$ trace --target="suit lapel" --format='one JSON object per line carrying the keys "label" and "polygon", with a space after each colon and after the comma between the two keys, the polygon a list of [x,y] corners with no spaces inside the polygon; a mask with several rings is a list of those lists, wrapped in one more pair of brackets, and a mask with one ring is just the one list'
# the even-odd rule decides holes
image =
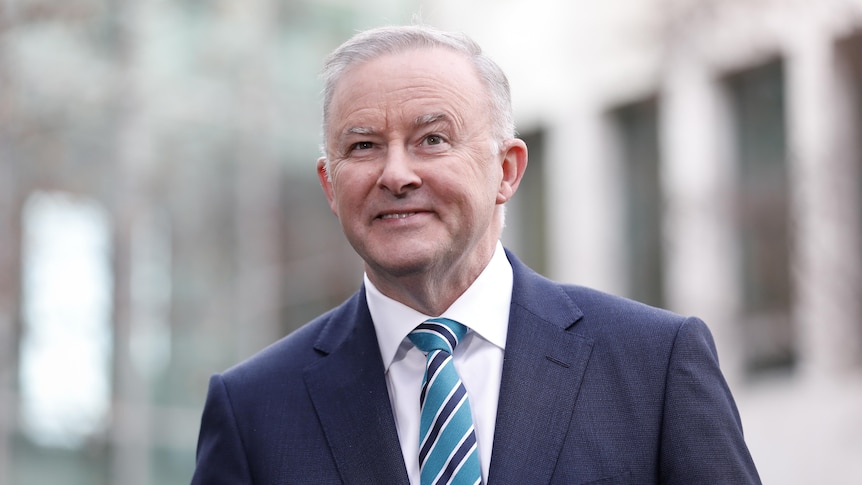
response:
{"label": "suit lapel", "polygon": [[407,483],[408,479],[387,390],[383,366],[375,331],[365,302],[364,289],[334,313],[326,330],[315,347],[326,356],[305,369],[305,382],[343,481],[347,483]]}
{"label": "suit lapel", "polygon": [[490,469],[489,484],[499,480],[508,483],[549,483],[569,427],[578,393],[592,348],[592,341],[568,330],[583,316],[580,311],[558,285],[537,275],[509,254],[514,272],[514,286]]}

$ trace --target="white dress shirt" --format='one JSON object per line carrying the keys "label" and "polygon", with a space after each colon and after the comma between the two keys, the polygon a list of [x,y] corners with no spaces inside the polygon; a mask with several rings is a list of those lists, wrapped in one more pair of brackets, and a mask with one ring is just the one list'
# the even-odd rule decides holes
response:
{"label": "white dress shirt", "polygon": [[[440,317],[450,318],[467,326],[470,330],[455,350],[453,358],[455,367],[465,386],[471,405],[483,478],[485,484],[488,477],[510,307],[513,277],[511,265],[505,255],[502,245],[499,241],[492,259],[475,281]],[[420,413],[419,395],[427,358],[406,338],[410,331],[432,316],[425,315],[382,294],[370,281],[366,275],[364,279],[368,305],[375,327],[385,369],[387,385],[407,471],[411,484],[417,485],[421,482],[418,458]]]}

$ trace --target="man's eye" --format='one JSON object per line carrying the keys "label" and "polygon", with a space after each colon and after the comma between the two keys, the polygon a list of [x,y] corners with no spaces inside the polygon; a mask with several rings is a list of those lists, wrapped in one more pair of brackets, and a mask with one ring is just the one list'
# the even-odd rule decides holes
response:
{"label": "man's eye", "polygon": [[365,150],[373,148],[373,142],[363,141],[355,143],[351,146],[351,150]]}
{"label": "man's eye", "polygon": [[430,145],[437,145],[441,144],[445,141],[444,140],[441,136],[437,135],[430,135],[426,137],[426,143]]}

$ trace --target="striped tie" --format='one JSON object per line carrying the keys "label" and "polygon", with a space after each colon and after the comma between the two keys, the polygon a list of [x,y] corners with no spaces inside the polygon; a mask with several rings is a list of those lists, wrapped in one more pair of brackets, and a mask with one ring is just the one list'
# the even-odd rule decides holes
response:
{"label": "striped tie", "polygon": [[420,397],[420,429],[419,460],[422,485],[453,484],[466,484],[473,485],[481,483],[481,474],[476,439],[469,402],[464,386],[454,367],[452,356],[455,347],[467,331],[465,326],[455,321],[443,318],[435,318],[424,322],[408,335],[417,348],[426,353],[427,361]]}

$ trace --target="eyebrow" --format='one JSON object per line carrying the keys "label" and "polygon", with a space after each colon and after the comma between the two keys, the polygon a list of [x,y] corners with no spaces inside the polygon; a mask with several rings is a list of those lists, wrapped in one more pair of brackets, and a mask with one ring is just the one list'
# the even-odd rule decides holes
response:
{"label": "eyebrow", "polygon": [[362,137],[371,136],[375,134],[376,132],[373,128],[364,126],[355,126],[344,129],[336,139],[336,143],[340,146],[347,142],[349,137],[358,135]]}
{"label": "eyebrow", "polygon": [[[414,127],[422,127],[434,124],[440,122],[449,122],[451,118],[445,113],[430,113],[416,117],[413,123]],[[374,128],[363,126],[353,126],[345,129],[342,133],[341,138],[351,135],[369,136],[378,133]]]}
{"label": "eyebrow", "polygon": [[343,136],[355,134],[358,135],[370,135],[375,133],[374,129],[369,127],[356,126],[350,127],[344,130]]}
{"label": "eyebrow", "polygon": [[421,115],[417,117],[414,121],[414,126],[419,127],[430,125],[439,122],[449,122],[450,118],[447,114],[443,113],[431,113],[429,114]]}

